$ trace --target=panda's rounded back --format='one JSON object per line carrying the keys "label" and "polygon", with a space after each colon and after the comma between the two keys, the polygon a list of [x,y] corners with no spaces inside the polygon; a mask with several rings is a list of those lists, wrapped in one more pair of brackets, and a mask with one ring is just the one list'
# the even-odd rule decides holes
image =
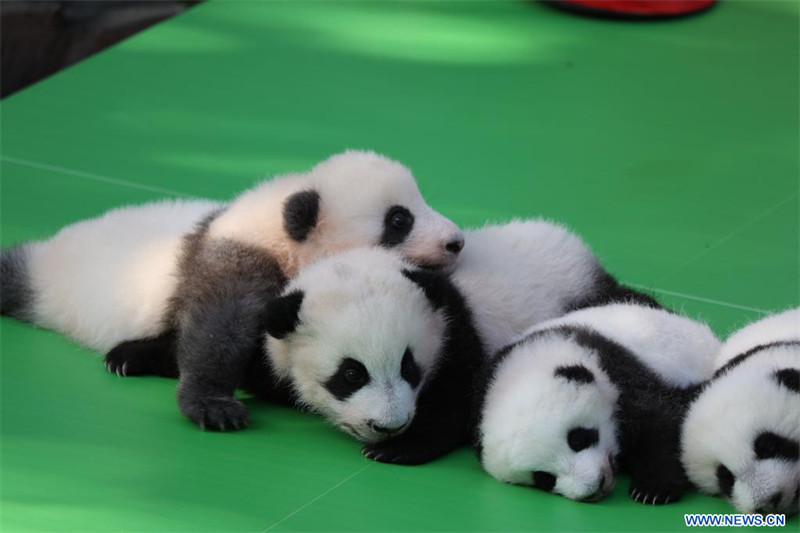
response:
{"label": "panda's rounded back", "polygon": [[561,317],[535,325],[523,337],[534,332],[564,326],[580,326],[588,328],[625,347],[642,363],[655,372],[666,384],[677,387],[686,387],[702,382],[713,374],[715,356],[720,346],[720,341],[706,324],[669,311],[631,303],[614,303],[607,305],[575,311]]}
{"label": "panda's rounded back", "polygon": [[780,341],[800,340],[800,308],[797,308],[774,314],[753,322],[732,333],[721,347],[715,361],[715,366],[719,368],[725,365],[732,359],[760,345],[764,345]]}
{"label": "panda's rounded back", "polygon": [[581,239],[563,226],[541,219],[517,220],[501,225],[490,225],[465,232],[467,244],[455,268],[452,279],[465,296],[474,314],[476,325],[490,355],[520,335],[532,325],[562,315],[572,303],[592,293],[600,266],[591,251]]}

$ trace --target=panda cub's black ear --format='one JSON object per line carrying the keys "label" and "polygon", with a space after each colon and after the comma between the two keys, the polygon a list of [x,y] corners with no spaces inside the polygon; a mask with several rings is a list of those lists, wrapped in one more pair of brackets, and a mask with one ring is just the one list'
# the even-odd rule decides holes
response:
{"label": "panda cub's black ear", "polygon": [[299,242],[303,242],[308,236],[317,224],[319,211],[320,197],[317,191],[313,190],[305,190],[293,194],[286,199],[283,208],[283,221],[284,228],[291,238]]}
{"label": "panda cub's black ear", "polygon": [[422,270],[414,270],[404,269],[402,272],[404,276],[420,287],[424,292],[431,305],[437,310],[446,305],[448,292],[448,282],[444,275],[439,273]]}
{"label": "panda cub's black ear", "polygon": [[294,331],[299,324],[299,313],[304,296],[303,292],[298,290],[277,298],[268,303],[262,315],[262,329],[271,336],[277,339],[282,339]]}

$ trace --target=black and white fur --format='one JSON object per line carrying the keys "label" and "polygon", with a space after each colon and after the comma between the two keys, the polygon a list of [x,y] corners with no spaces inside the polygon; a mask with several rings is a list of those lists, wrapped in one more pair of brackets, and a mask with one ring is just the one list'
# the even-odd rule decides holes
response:
{"label": "black and white fur", "polygon": [[723,345],[716,360],[717,368],[713,378],[706,383],[688,411],[682,432],[682,460],[690,481],[704,492],[726,498],[741,513],[798,513],[800,497],[800,309],[793,309],[755,322],[734,333]]}
{"label": "black and white fur", "polygon": [[[232,398],[233,390],[215,382],[217,374],[244,372],[243,355],[253,349],[261,327],[258,318],[265,305],[303,265],[337,251],[367,245],[380,245],[397,250],[417,265],[451,267],[463,245],[463,236],[455,225],[431,209],[424,201],[410,172],[399,163],[370,152],[347,151],[322,162],[309,171],[267,180],[226,205],[205,201],[163,202],[114,210],[98,218],[69,226],[48,240],[2,251],[2,313],[59,331],[92,348],[105,351],[127,340],[144,340],[158,347],[175,345],[181,377],[179,404],[182,412],[198,423],[210,418],[222,423],[213,425],[227,429],[245,426],[248,420],[244,406]],[[118,373],[175,371],[167,361],[155,368],[129,363],[111,353],[106,364]]]}
{"label": "black and white fur", "polygon": [[583,501],[596,501],[610,492],[614,485],[617,464],[631,474],[630,495],[637,501],[654,505],[678,500],[687,484],[680,465],[680,422],[687,399],[686,390],[707,378],[713,370],[713,356],[720,344],[708,327],[662,309],[639,305],[618,303],[576,311],[533,327],[523,337],[500,351],[485,368],[478,405],[477,441],[480,459],[486,471],[500,481],[532,486]]}
{"label": "black and white fur", "polygon": [[582,239],[561,225],[542,219],[517,220],[501,225],[488,225],[483,228],[465,231],[467,246],[462,253],[451,278],[465,296],[475,316],[476,324],[489,356],[527,331],[534,324],[561,316],[572,310],[614,301],[634,301],[655,307],[660,306],[653,298],[619,284],[604,268]]}
{"label": "black and white fur", "polygon": [[[362,453],[377,461],[414,464],[430,461],[469,441],[468,422],[472,375],[484,356],[467,307],[443,273],[419,270],[392,252],[374,248],[346,251],[307,266],[257,316],[267,333],[238,364],[240,372],[226,366],[213,376],[215,386],[226,392],[241,387],[266,400],[284,402],[319,413],[342,430],[367,443]],[[206,400],[216,402],[215,408],[188,414],[205,428],[222,429],[235,417],[219,418],[214,413],[240,410],[244,407],[226,394]],[[186,395],[184,374],[178,392]],[[212,379],[206,371],[202,378]]]}

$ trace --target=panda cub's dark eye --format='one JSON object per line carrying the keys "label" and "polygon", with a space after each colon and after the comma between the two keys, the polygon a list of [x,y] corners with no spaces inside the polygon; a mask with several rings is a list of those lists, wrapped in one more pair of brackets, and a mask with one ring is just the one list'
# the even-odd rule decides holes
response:
{"label": "panda cub's dark eye", "polygon": [[330,393],[339,400],[343,401],[370,382],[370,377],[366,367],[360,362],[351,358],[343,359],[335,373],[323,384]]}
{"label": "panda cub's dark eye", "polygon": [[733,486],[735,482],[735,477],[729,469],[723,465],[720,464],[717,468],[716,475],[720,490],[720,493],[729,499],[732,495]]}
{"label": "panda cub's dark eye", "polygon": [[403,229],[407,227],[411,222],[410,214],[404,210],[397,210],[392,213],[391,218],[391,223],[394,228],[399,229]]}
{"label": "panda cub's dark eye", "polygon": [[362,367],[353,366],[349,368],[344,369],[344,377],[347,382],[354,384],[360,384],[365,382],[367,377],[365,370],[362,364]]}
{"label": "panda cub's dark eye", "polygon": [[410,348],[407,348],[401,363],[401,377],[410,384],[412,388],[416,388],[421,379],[421,373],[419,368],[414,359],[413,354]]}
{"label": "panda cub's dark eye", "polygon": [[578,427],[570,430],[567,436],[567,441],[570,448],[575,452],[579,452],[595,445],[599,440],[599,433],[597,429],[583,428]]}
{"label": "panda cub's dark eye", "polygon": [[383,232],[380,238],[379,244],[386,247],[392,247],[397,246],[404,242],[412,230],[414,223],[414,215],[406,208],[399,205],[394,205],[387,209],[383,223]]}

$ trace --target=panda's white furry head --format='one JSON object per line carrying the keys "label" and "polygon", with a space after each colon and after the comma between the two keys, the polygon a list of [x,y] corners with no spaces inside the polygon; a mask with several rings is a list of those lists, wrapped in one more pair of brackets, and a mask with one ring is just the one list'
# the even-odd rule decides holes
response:
{"label": "panda's white furry head", "polygon": [[499,359],[486,391],[479,428],[481,462],[486,471],[500,481],[531,486],[556,493],[575,500],[594,501],[609,493],[615,484],[615,456],[619,453],[614,415],[618,392],[599,366],[596,358],[589,349],[580,346],[557,332],[544,332],[497,355]]}
{"label": "panda's white furry head", "polygon": [[301,404],[321,414],[340,428],[362,441],[375,442],[399,434],[409,426],[415,414],[417,395],[435,370],[445,334],[446,323],[443,314],[430,304],[421,288],[404,275],[404,270],[414,268],[395,253],[377,248],[353,250],[324,259],[305,268],[287,287],[283,296],[269,306],[267,349],[273,367],[279,376],[291,382]]}
{"label": "panda's white furry head", "polygon": [[212,237],[232,238],[269,249],[287,274],[293,275],[305,265],[330,254],[357,247],[378,245],[396,250],[416,265],[448,269],[453,266],[464,244],[463,234],[455,224],[435,211],[425,202],[410,171],[402,164],[372,152],[350,150],[327,158],[307,172],[281,176],[265,182],[239,197],[208,229]]}
{"label": "panda's white furry head", "polygon": [[684,423],[682,438],[682,459],[689,479],[704,492],[725,497],[742,513],[764,512],[789,514],[798,512],[798,501],[800,497],[800,401],[800,344],[779,344],[754,354],[727,368],[723,367],[717,376],[709,382],[690,408]]}

